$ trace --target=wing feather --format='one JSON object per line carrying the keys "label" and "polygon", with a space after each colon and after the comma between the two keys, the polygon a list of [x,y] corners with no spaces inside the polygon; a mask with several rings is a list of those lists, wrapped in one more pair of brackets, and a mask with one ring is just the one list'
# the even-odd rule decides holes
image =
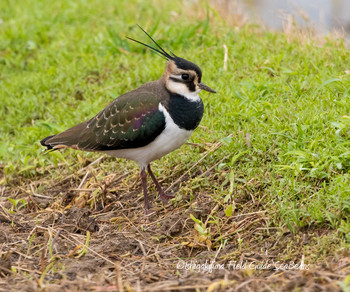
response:
{"label": "wing feather", "polygon": [[94,117],[63,132],[53,136],[47,137],[41,141],[42,145],[47,146],[49,150],[64,147],[69,147],[89,151],[103,151],[123,149],[142,147],[152,142],[165,128],[165,117],[162,111],[158,110],[160,101],[166,99],[168,92],[164,90],[161,81],[148,83],[135,90],[120,96]]}
{"label": "wing feather", "polygon": [[102,151],[122,149],[142,147],[153,141],[165,128],[165,118],[163,113],[159,109],[159,100],[153,95],[148,92],[139,93],[137,100],[131,98],[117,99],[87,123],[88,127],[81,133],[80,140],[77,144],[78,148],[84,150]]}

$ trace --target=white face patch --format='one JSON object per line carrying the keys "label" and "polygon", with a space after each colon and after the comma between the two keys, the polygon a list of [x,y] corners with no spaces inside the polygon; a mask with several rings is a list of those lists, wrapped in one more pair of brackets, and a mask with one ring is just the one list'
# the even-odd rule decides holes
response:
{"label": "white face patch", "polygon": [[178,75],[170,74],[170,78],[176,79],[182,81],[183,80],[181,75]]}
{"label": "white face patch", "polygon": [[200,100],[200,98],[198,94],[198,93],[202,90],[198,88],[196,91],[190,91],[186,84],[179,82],[174,81],[170,79],[168,79],[167,86],[168,90],[172,92],[183,96],[186,98],[191,101],[196,102]]}

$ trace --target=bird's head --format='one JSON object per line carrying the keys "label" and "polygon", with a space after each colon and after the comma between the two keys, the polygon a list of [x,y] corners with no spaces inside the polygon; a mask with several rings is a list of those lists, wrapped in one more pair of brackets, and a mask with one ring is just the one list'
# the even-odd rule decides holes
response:
{"label": "bird's head", "polygon": [[170,92],[178,94],[185,96],[197,95],[201,90],[204,90],[213,93],[217,92],[205,84],[201,82],[202,76],[202,72],[198,65],[177,56],[173,53],[167,53],[146,31],[139,26],[140,29],[155,43],[158,48],[153,48],[153,47],[136,40],[128,37],[129,39],[145,46],[151,49],[159,55],[167,60],[167,65],[163,75],[163,79],[166,87]]}
{"label": "bird's head", "polygon": [[208,86],[201,82],[202,74],[201,69],[195,64],[182,58],[176,56],[172,56],[172,59],[169,59],[163,76],[167,89],[171,92],[186,96],[191,95],[197,95],[200,90],[205,90],[214,93],[217,92]]}

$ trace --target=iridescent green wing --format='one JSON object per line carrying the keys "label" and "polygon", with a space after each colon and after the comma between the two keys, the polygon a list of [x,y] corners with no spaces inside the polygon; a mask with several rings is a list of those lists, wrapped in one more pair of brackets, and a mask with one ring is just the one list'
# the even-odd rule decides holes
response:
{"label": "iridescent green wing", "polygon": [[159,99],[150,92],[136,92],[134,91],[121,96],[114,101],[102,111],[93,118],[87,122],[87,126],[82,132],[79,138],[78,149],[87,150],[103,151],[142,147],[153,141],[165,128],[165,118],[163,113],[159,109]]}

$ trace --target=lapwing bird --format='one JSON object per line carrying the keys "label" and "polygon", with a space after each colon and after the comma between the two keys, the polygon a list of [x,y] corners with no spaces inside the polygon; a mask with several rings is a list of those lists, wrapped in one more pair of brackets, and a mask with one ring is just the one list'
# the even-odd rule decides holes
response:
{"label": "lapwing bird", "polygon": [[123,158],[135,161],[140,165],[142,186],[144,197],[144,204],[146,212],[150,207],[148,196],[146,180],[148,172],[156,187],[161,200],[165,201],[174,196],[165,193],[151,170],[150,163],[173,151],[183,145],[197,127],[202,119],[204,107],[201,99],[198,94],[202,90],[215,93],[213,89],[201,82],[202,76],[202,71],[196,64],[179,57],[172,53],[167,53],[144,29],[140,28],[156,46],[156,48],[131,38],[129,39],[149,48],[168,61],[163,75],[159,80],[147,83],[118,97],[94,117],[71,128],[61,133],[45,138],[39,142],[49,150],[56,150],[64,148],[69,148],[86,151],[99,151],[118,158]]}

